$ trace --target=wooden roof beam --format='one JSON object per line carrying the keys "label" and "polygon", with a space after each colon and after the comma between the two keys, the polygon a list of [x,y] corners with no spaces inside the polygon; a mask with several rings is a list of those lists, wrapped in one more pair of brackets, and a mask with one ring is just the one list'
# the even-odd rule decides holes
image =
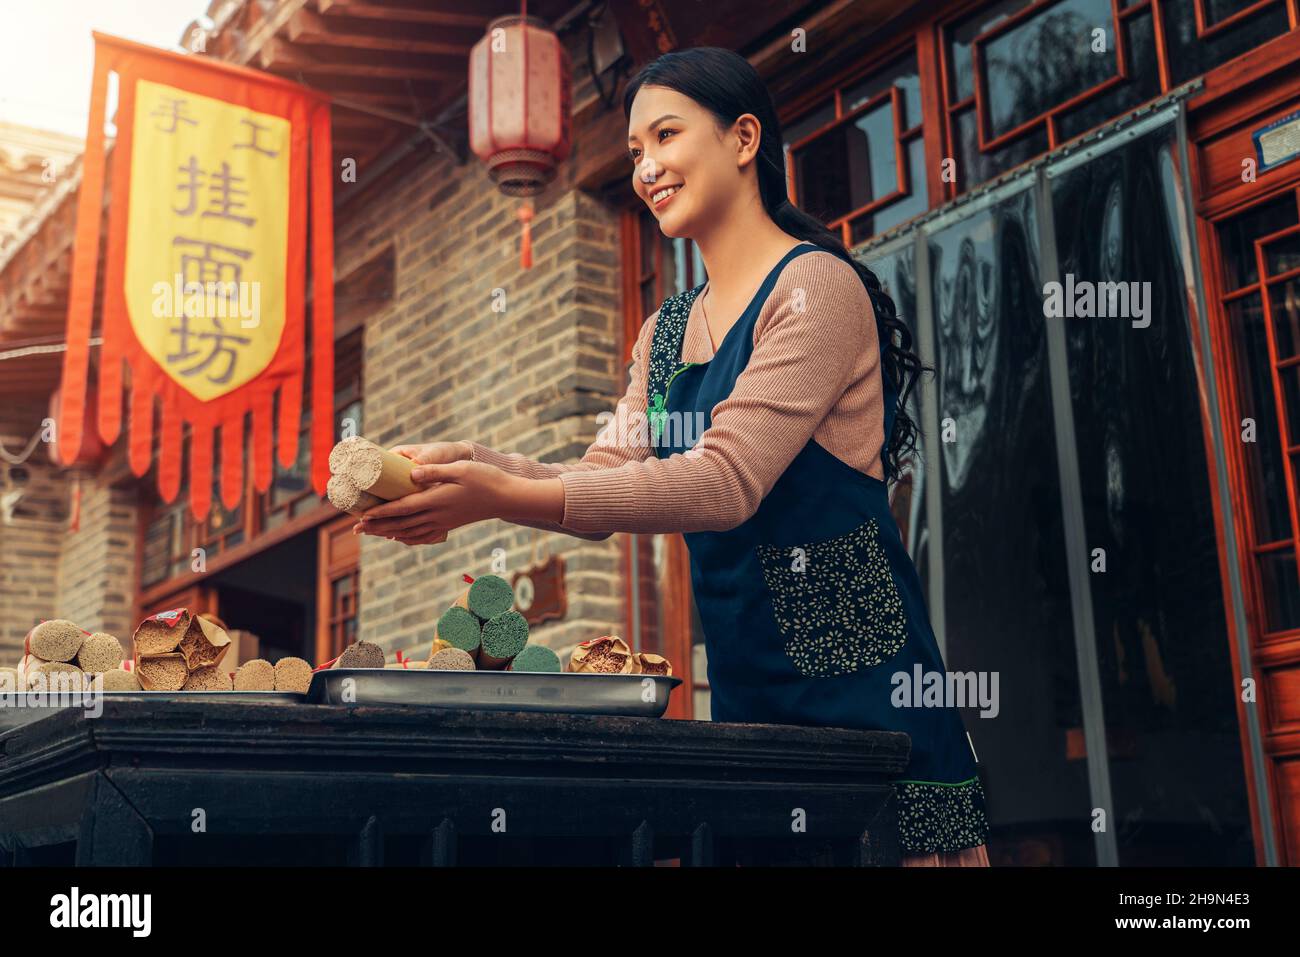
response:
{"label": "wooden roof beam", "polygon": [[[412,94],[422,100],[442,100],[447,94],[446,84],[450,76],[444,78],[439,82],[411,79],[409,84],[405,78],[377,77],[366,75],[343,75],[331,74],[329,66],[312,66],[300,71],[306,84],[322,90],[334,96],[357,99],[366,96],[382,99],[402,98],[409,106]],[[465,70],[457,73],[457,77],[464,83],[468,74],[467,65]],[[327,91],[322,84],[327,82],[331,85]]]}
{"label": "wooden roof beam", "polygon": [[336,142],[343,142],[352,139],[365,139],[390,126],[391,122],[382,118],[345,109],[336,109],[332,118],[333,137]]}
{"label": "wooden roof beam", "polygon": [[[265,44],[259,54],[259,67],[295,80],[299,72],[312,74],[318,77],[343,76],[359,76],[434,81],[463,80],[468,71],[467,55],[452,56],[420,55],[357,50],[350,51],[346,56],[340,56],[337,48],[293,44],[276,36]],[[329,93],[327,83],[318,85]]]}
{"label": "wooden roof beam", "polygon": [[407,0],[401,3],[390,0],[316,0],[316,9],[324,17],[349,16],[400,23],[421,23],[439,26],[484,28],[491,19],[516,10],[518,5],[500,0],[458,0],[441,0],[435,5],[426,0]]}
{"label": "wooden roof beam", "polygon": [[483,33],[481,27],[456,27],[401,24],[350,17],[327,18],[304,8],[293,15],[287,25],[287,36],[291,42],[365,50],[391,51],[425,54],[439,54],[463,57]]}

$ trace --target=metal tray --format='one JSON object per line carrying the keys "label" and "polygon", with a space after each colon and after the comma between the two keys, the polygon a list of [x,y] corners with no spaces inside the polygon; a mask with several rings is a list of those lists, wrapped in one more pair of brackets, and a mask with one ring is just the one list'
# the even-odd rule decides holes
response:
{"label": "metal tray", "polygon": [[[105,701],[130,700],[170,701],[189,703],[229,702],[252,703],[303,703],[308,698],[304,693],[268,691],[141,691],[106,691],[99,694]],[[57,712],[69,709],[84,710],[89,703],[83,703],[80,692],[72,692],[67,696],[73,703],[51,705],[34,703],[38,693],[30,692],[0,694],[0,733],[32,723]],[[21,705],[16,699],[19,694],[22,698]]]}
{"label": "metal tray", "polygon": [[328,669],[315,673],[307,695],[309,703],[359,705],[412,705],[438,708],[572,713],[648,717],[660,717],[666,710],[672,690],[683,682],[680,678],[649,675],[617,675],[517,672],[491,670],[467,671],[362,668],[358,669]]}

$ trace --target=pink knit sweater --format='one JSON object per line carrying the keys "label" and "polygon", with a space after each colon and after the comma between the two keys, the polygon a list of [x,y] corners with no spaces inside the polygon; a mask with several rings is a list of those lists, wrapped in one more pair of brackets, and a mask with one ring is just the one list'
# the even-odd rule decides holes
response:
{"label": "pink knit sweater", "polygon": [[[619,426],[647,413],[646,381],[650,349],[658,312],[646,319],[633,348],[630,384],[613,417],[578,463],[543,463],[473,442],[473,459],[530,479],[560,478],[565,492],[563,522],[535,526],[597,540],[615,532],[656,533],[732,529],[748,519],[810,437],[858,471],[881,479],[884,412],[877,329],[869,295],[853,268],[830,252],[818,251],[798,256],[785,266],[753,327],[753,351],[731,394],[712,408],[711,425],[688,452],[658,459],[652,447],[627,435]],[[716,354],[698,296],[689,315],[682,348],[682,362],[707,362]]]}

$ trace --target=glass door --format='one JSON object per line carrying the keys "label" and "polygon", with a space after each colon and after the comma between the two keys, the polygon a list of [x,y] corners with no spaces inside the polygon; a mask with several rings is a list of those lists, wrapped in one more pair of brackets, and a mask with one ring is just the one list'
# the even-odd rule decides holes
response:
{"label": "glass door", "polygon": [[1051,370],[1070,414],[1072,470],[1077,471],[1090,645],[1096,664],[1092,703],[1100,710],[1100,736],[1079,745],[1104,750],[1109,794],[1106,821],[1119,866],[1251,865],[1254,852],[1219,551],[1196,346],[1201,327],[1188,295],[1187,263],[1193,260],[1176,122],[1170,116],[1139,136],[1117,136],[1083,163],[1068,159],[1046,171],[1052,207],[1056,280],[1072,284],[1078,298],[1092,294],[1094,309],[1047,320],[1063,330],[1064,350]]}

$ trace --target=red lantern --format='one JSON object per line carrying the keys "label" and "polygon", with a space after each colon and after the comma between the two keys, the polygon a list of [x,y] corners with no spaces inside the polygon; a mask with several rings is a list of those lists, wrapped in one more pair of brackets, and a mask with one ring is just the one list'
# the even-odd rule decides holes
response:
{"label": "red lantern", "polygon": [[523,15],[502,17],[489,23],[486,34],[471,51],[468,93],[471,150],[486,163],[493,180],[506,195],[519,196],[535,195],[554,179],[558,166],[569,154],[570,138],[571,83],[569,59],[557,36],[536,18]]}

